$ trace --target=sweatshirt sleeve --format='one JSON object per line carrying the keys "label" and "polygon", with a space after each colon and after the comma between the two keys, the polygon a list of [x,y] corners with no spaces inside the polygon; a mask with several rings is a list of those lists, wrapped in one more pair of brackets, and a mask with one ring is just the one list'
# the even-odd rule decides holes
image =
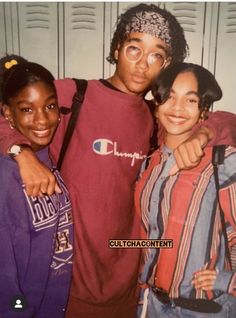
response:
{"label": "sweatshirt sleeve", "polygon": [[56,80],[54,83],[57,91],[57,95],[59,107],[65,106],[64,107],[70,108],[72,103],[72,99],[75,93],[76,89],[76,85],[74,80],[69,78],[66,78],[62,80]]}
{"label": "sweatshirt sleeve", "polygon": [[208,127],[213,131],[213,135],[214,135],[213,139],[210,141],[209,146],[219,145],[223,145],[221,144],[236,146],[236,114],[224,111],[217,111],[215,112],[210,112],[208,115],[208,119],[197,125],[194,130],[195,131],[199,128],[203,126],[204,127]]}
{"label": "sweatshirt sleeve", "polygon": [[[15,261],[14,250],[9,230],[5,224],[1,224],[0,229],[0,269],[1,267],[0,276],[0,317],[9,318],[19,317],[26,318],[33,318],[33,308],[28,306],[22,311],[14,312],[13,304],[15,296],[25,296],[19,285],[17,270],[16,262]],[[11,213],[8,210],[7,213]]]}
{"label": "sweatshirt sleeve", "polygon": [[[5,165],[6,161],[0,157],[0,178],[1,182],[0,201],[0,317],[9,318],[19,317],[20,318],[32,318],[34,309],[28,304],[22,311],[14,312],[14,297],[19,296],[25,297],[23,290],[21,289],[17,264],[14,240],[15,234],[19,224],[16,217],[19,208],[16,204],[14,209],[12,202],[16,199],[17,195],[14,184],[13,171],[9,165]],[[22,220],[26,220],[22,216]]]}

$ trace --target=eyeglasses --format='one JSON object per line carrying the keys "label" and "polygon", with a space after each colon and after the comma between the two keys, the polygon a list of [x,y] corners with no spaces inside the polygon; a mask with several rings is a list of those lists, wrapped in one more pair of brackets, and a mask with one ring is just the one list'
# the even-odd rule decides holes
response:
{"label": "eyeglasses", "polygon": [[[142,48],[138,46],[133,44],[130,44],[124,47],[124,53],[125,57],[129,62],[134,63],[135,63],[141,60],[144,54],[144,52]],[[167,61],[167,59],[159,52],[150,52],[147,57],[147,61],[148,65],[155,65],[160,68],[163,68],[165,65]]]}

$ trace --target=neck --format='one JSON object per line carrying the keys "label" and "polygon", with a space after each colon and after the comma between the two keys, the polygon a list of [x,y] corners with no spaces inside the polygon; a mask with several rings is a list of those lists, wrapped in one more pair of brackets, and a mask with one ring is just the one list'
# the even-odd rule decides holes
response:
{"label": "neck", "polygon": [[117,77],[116,71],[110,78],[106,79],[108,82],[118,90],[124,93],[131,95],[139,96],[143,96],[143,93],[139,93],[135,92],[129,90],[119,77],[118,75]]}
{"label": "neck", "polygon": [[179,135],[173,135],[166,133],[164,139],[164,144],[169,148],[174,150],[175,149],[181,144],[185,142],[191,135],[191,132],[187,132],[187,133]]}
{"label": "neck", "polygon": [[114,75],[110,77],[111,78],[106,79],[114,88],[124,93],[128,93],[125,88],[125,87],[121,81],[117,79],[118,78]]}

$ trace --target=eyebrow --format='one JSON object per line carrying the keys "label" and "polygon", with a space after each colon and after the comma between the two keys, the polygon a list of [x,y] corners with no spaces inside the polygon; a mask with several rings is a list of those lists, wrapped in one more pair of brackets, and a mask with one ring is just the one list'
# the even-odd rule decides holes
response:
{"label": "eyebrow", "polygon": [[[19,105],[23,103],[24,104],[32,104],[32,103],[25,99],[20,99],[22,100],[17,101],[17,105]],[[55,99],[57,102],[57,95],[55,94],[53,94],[49,96],[46,100],[46,102],[50,101],[51,99]]]}
{"label": "eyebrow", "polygon": [[[133,42],[132,41],[140,43],[143,41],[139,38],[132,37],[130,38],[129,38],[125,41],[129,42]],[[162,49],[165,53],[167,53],[167,49],[162,45],[160,44],[156,44],[156,48]]]}
{"label": "eyebrow", "polygon": [[194,94],[192,95],[197,95],[195,96],[199,98],[199,96],[197,92],[195,91],[188,91],[186,94],[186,96]]}
{"label": "eyebrow", "polygon": [[[198,92],[191,90],[193,91],[189,91],[184,95],[187,96],[192,95],[192,94],[196,95],[196,97],[200,98],[198,94]],[[171,93],[176,93],[171,87],[170,92]]]}

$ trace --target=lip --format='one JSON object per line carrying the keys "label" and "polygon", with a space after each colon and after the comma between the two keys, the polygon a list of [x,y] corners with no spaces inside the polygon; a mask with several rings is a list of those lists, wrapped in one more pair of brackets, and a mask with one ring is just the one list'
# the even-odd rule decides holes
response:
{"label": "lip", "polygon": [[51,132],[51,130],[49,129],[46,129],[42,130],[32,130],[32,132],[36,137],[40,138],[44,138],[49,136]]}
{"label": "lip", "polygon": [[143,75],[139,73],[136,73],[132,75],[133,81],[137,83],[142,83],[146,81],[146,77]]}
{"label": "lip", "polygon": [[172,124],[179,125],[184,124],[187,120],[187,118],[183,116],[173,115],[174,114],[171,114],[167,115],[167,117],[168,121],[172,123]]}

